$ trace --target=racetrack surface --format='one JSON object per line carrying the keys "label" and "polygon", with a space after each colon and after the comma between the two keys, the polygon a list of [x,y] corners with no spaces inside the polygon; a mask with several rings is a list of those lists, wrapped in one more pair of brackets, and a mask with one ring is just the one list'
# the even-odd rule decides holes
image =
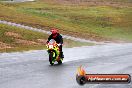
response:
{"label": "racetrack surface", "polygon": [[87,84],[83,86],[83,87],[77,84],[75,79],[76,75],[77,69],[80,65],[82,65],[88,74],[97,73],[101,73],[105,74],[110,73],[114,74],[119,73],[123,73],[132,75],[132,44],[129,43],[125,44],[126,43],[120,44],[111,44],[113,43],[105,45],[89,46],[84,47],[66,48],[64,49],[64,53],[65,57],[64,62],[62,65],[57,65],[51,66],[49,65],[47,52],[45,50],[31,51],[26,52],[8,53],[0,53],[0,88],[132,88],[132,83],[128,84]]}

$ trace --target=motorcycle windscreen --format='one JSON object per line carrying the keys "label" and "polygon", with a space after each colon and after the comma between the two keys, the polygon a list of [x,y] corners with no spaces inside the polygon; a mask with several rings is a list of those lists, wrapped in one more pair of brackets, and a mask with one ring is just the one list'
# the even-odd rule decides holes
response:
{"label": "motorcycle windscreen", "polygon": [[52,38],[49,42],[49,44],[53,45],[53,44],[57,42],[53,39]]}

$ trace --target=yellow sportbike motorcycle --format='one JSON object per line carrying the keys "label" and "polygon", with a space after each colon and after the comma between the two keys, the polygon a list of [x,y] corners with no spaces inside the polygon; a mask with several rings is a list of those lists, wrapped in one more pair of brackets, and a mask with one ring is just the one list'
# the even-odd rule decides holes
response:
{"label": "yellow sportbike motorcycle", "polygon": [[57,60],[58,64],[62,64],[63,58],[60,58],[60,56],[59,43],[58,45],[54,39],[51,39],[47,45],[46,44],[47,48],[47,51],[49,55],[49,61],[51,65],[55,65],[54,64]]}

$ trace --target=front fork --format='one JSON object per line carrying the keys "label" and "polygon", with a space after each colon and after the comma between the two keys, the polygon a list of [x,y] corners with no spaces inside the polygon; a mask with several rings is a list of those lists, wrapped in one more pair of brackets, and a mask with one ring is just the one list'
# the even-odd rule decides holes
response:
{"label": "front fork", "polygon": [[60,59],[62,62],[63,58],[60,58],[60,52],[56,52],[55,50],[47,50],[48,54],[50,55],[51,52],[53,52],[52,64],[53,63],[56,61],[58,62]]}

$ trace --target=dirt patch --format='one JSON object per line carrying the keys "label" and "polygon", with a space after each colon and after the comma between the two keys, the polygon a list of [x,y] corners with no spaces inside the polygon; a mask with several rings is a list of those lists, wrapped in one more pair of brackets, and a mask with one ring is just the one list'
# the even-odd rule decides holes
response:
{"label": "dirt patch", "polygon": [[20,34],[12,32],[5,32],[5,35],[8,36],[18,38],[22,38],[22,36]]}
{"label": "dirt patch", "polygon": [[0,42],[0,49],[12,48],[10,45],[2,42]]}
{"label": "dirt patch", "polygon": [[20,39],[16,39],[16,43],[24,45],[39,45],[41,44],[34,41],[24,40]]}
{"label": "dirt patch", "polygon": [[42,44],[45,45],[47,40],[45,39],[37,39],[37,42]]}
{"label": "dirt patch", "polygon": [[72,5],[80,5],[93,6],[98,6],[102,5],[107,6],[105,5],[109,6],[120,7],[127,7],[132,6],[132,2],[126,1],[122,2],[124,1],[120,2],[122,1],[118,1],[114,0],[116,1],[109,0],[105,1],[106,0],[42,0],[45,2],[55,3],[59,4]]}

